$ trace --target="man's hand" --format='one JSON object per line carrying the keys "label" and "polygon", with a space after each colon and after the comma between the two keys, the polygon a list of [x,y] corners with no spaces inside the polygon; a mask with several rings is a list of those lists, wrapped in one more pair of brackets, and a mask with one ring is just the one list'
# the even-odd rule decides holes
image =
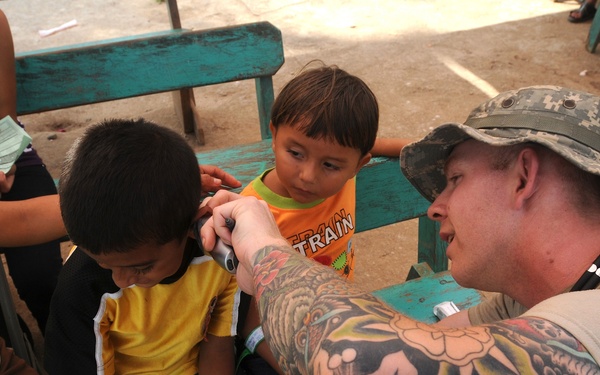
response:
{"label": "man's hand", "polygon": [[[223,190],[218,192],[211,198],[203,204],[206,208],[213,213],[212,218],[205,223],[201,230],[203,247],[209,251],[213,249],[216,242],[216,236],[220,237],[226,244],[232,244],[240,264],[236,275],[238,283],[241,289],[250,294],[254,293],[253,269],[256,262],[260,260],[255,258],[258,251],[268,246],[276,245],[289,248],[289,243],[282,237],[276,224],[275,220],[266,203],[253,197],[243,197],[237,194]],[[231,233],[225,222],[226,217],[235,220],[235,228]]]}
{"label": "man's hand", "polygon": [[241,186],[241,182],[237,180],[234,176],[215,166],[211,165],[199,165],[201,175],[201,179],[202,193],[205,194],[211,192],[215,192],[223,188],[236,188]]}
{"label": "man's hand", "polygon": [[10,191],[14,182],[16,167],[14,164],[9,171],[5,174],[4,172],[0,172],[0,193],[6,193]]}

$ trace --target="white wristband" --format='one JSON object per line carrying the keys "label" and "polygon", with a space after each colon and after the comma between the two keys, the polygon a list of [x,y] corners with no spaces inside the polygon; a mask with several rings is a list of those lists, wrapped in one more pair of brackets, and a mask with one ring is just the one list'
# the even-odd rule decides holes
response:
{"label": "white wristband", "polygon": [[261,326],[259,326],[253,330],[247,338],[245,342],[245,346],[250,352],[254,354],[257,346],[263,341],[264,341],[264,334]]}

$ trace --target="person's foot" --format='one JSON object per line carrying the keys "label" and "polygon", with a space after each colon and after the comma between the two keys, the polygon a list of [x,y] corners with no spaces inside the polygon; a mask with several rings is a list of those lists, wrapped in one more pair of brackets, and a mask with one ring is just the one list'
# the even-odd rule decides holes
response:
{"label": "person's foot", "polygon": [[595,4],[590,3],[586,1],[581,6],[578,10],[571,11],[569,14],[568,21],[574,23],[580,23],[588,21],[594,18],[596,11]]}

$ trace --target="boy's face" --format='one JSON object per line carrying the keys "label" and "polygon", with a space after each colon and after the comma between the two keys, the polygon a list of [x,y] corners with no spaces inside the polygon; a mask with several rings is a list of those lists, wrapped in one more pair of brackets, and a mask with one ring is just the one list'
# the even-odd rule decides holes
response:
{"label": "boy's face", "polygon": [[291,126],[284,125],[277,129],[271,128],[273,136],[272,146],[275,156],[275,171],[268,174],[265,179],[265,184],[276,193],[282,196],[289,197],[300,203],[309,203],[321,199],[325,199],[339,192],[346,182],[356,174],[370,159],[370,154],[361,157],[360,150],[345,146],[323,139],[313,139]]}
{"label": "boy's face", "polygon": [[126,288],[134,284],[140,287],[149,288],[154,286],[164,279],[176,273],[181,265],[185,248],[185,241],[174,240],[164,245],[145,245],[137,247],[130,251],[122,253],[118,252],[96,255],[82,249],[86,254],[92,258],[103,268],[111,270],[113,279],[116,285],[121,288]]}

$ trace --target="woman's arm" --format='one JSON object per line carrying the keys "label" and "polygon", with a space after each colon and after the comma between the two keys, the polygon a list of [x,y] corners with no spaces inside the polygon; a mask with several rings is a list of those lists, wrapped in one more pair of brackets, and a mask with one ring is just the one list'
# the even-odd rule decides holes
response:
{"label": "woman's arm", "polygon": [[47,242],[61,237],[67,234],[65,230],[60,212],[58,195],[49,195],[20,201],[0,201],[0,242],[0,246],[7,247],[25,246],[35,244]]}
{"label": "woman's arm", "polygon": [[10,115],[15,121],[17,120],[16,105],[16,70],[15,63],[14,48],[12,36],[8,21],[4,13],[0,9],[0,118]]}

